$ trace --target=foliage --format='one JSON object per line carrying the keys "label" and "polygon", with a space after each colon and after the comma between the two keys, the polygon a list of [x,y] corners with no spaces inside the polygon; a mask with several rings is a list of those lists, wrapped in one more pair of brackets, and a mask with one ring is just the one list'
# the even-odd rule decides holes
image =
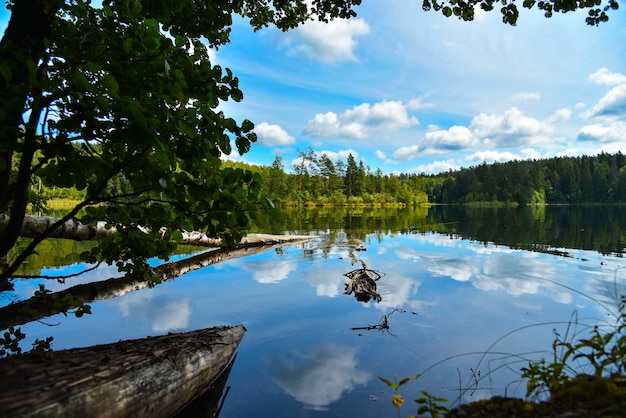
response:
{"label": "foliage", "polygon": [[90,305],[84,303],[82,299],[75,297],[70,294],[65,294],[63,297],[53,293],[49,290],[45,288],[44,284],[39,284],[39,289],[35,291],[33,296],[28,300],[28,304],[24,306],[24,314],[29,315],[31,310],[35,312],[41,311],[42,309],[47,308],[51,311],[56,312],[62,312],[66,317],[68,313],[72,313],[77,317],[81,317],[86,314],[91,314],[91,309]]}
{"label": "foliage", "polygon": [[404,402],[404,397],[399,394],[399,388],[408,383],[419,378],[419,375],[414,375],[401,379],[398,383],[397,376],[394,376],[394,380],[392,381],[379,376],[378,379],[382,381],[386,385],[394,390],[394,393],[391,398],[393,406],[397,409],[398,417],[400,417],[400,408]]}
{"label": "foliage", "polygon": [[[0,358],[23,354],[19,343],[27,336],[21,332],[21,328],[9,327],[0,338]],[[52,345],[53,337],[49,336],[43,340],[37,339],[32,343],[32,349],[28,352],[47,352],[52,350]]]}
{"label": "foliage", "polygon": [[[484,11],[491,11],[500,6],[503,23],[515,25],[519,17],[519,11],[518,4],[510,0],[423,0],[423,9],[427,11],[433,9],[440,12],[447,17],[455,16],[462,20],[469,21],[473,20],[478,7]],[[533,0],[525,0],[521,3],[523,8],[530,9],[536,7],[548,18],[552,17],[554,13],[566,13],[578,10],[588,9],[588,16],[585,21],[589,25],[596,25],[609,20],[608,13],[619,8],[618,2],[614,0],[543,0],[539,1]]]}
{"label": "foliage", "polygon": [[445,398],[435,396],[424,390],[420,390],[422,396],[414,401],[420,405],[418,408],[417,413],[421,415],[425,413],[429,413],[432,418],[439,418],[445,415],[449,410],[445,405],[449,401]]}
{"label": "foliage", "polygon": [[20,328],[11,327],[5,331],[0,339],[0,359],[8,356],[13,355],[21,354],[22,350],[20,346],[19,347],[19,342],[25,338],[25,334],[22,333]]}
{"label": "foliage", "polygon": [[[450,410],[445,405],[448,401],[447,399],[435,396],[424,390],[419,390],[422,396],[414,401],[418,404],[417,414],[422,415],[425,413],[429,413],[432,418],[439,418]],[[421,375],[417,374],[401,379],[398,383],[397,376],[395,376],[393,381],[380,377],[378,377],[383,383],[394,390],[394,393],[391,398],[392,404],[396,409],[399,417],[401,417],[400,409],[404,402],[404,397],[399,394],[400,387],[414,380],[418,379]],[[412,414],[409,418],[414,417]]]}
{"label": "foliage", "polygon": [[[141,0],[70,1],[14,0],[6,3],[12,15],[0,44],[0,85],[4,94],[0,107],[0,214],[9,215],[0,235],[1,281],[11,277],[60,222],[33,240],[10,264],[5,257],[17,242],[26,208],[43,209],[50,198],[79,199],[79,203],[65,212],[62,221],[80,216],[84,222],[103,220],[121,232],[118,239],[106,241],[83,258],[117,264],[121,271],[149,278],[150,272],[145,260],[155,256],[167,259],[176,246],[170,243],[153,244],[159,229],[166,228],[166,239],[181,230],[201,230],[212,236],[221,236],[229,246],[237,242],[246,232],[260,201],[261,176],[249,170],[224,168],[220,157],[236,148],[240,154],[247,152],[256,138],[251,120],[236,121],[217,109],[223,101],[244,99],[232,70],[212,64],[207,48],[218,48],[229,42],[234,14],[246,18],[255,30],[272,25],[287,31],[313,18],[326,22],[334,18],[349,18],[357,15],[353,9],[362,0],[223,0],[208,2],[196,0]],[[324,185],[331,193],[324,200],[330,203],[371,203],[390,202],[413,204],[427,202],[425,188],[391,177],[382,182],[360,163],[336,164],[322,158],[317,163],[320,177],[311,182],[305,158],[297,178],[296,196],[282,196],[290,190],[274,182],[271,191],[297,204],[317,200]],[[518,14],[516,3],[505,0],[424,0],[423,7],[472,21],[476,5],[489,12],[500,4],[504,22],[515,25]],[[526,1],[522,7],[539,9],[549,18],[553,13],[589,9],[588,23],[593,24],[608,20],[608,12],[619,7],[615,0],[570,1],[564,0]]]}
{"label": "foliage", "polygon": [[267,1],[134,0],[93,2],[85,0],[69,1],[15,0],[7,3],[12,15],[0,45],[0,85],[4,96],[0,106],[0,213],[10,216],[1,232],[0,258],[3,262],[0,279],[8,279],[60,223],[33,240],[9,265],[5,257],[17,241],[25,212],[30,203],[35,210],[45,207],[46,199],[57,197],[82,199],[62,216],[63,221],[80,215],[84,222],[103,220],[120,231],[119,238],[105,241],[85,255],[85,259],[117,263],[121,271],[147,278],[151,274],[145,260],[156,256],[166,259],[176,246],[169,243],[153,244],[161,227],[167,228],[166,239],[179,230],[197,230],[221,237],[231,246],[243,236],[256,208],[262,179],[248,170],[222,168],[221,157],[235,149],[242,155],[256,139],[251,120],[237,121],[217,110],[220,103],[228,100],[239,101],[244,97],[231,70],[212,64],[207,47],[218,48],[228,42],[233,13],[245,17],[256,30],[272,24],[285,31],[313,18],[325,20],[355,16],[352,6],[361,0]]}
{"label": "foliage", "polygon": [[532,362],[526,367],[522,369],[522,377],[528,380],[527,387],[527,397],[533,399],[549,396],[557,392],[568,382],[573,378],[583,374],[589,374],[597,378],[610,378],[626,376],[626,296],[622,296],[620,302],[620,312],[613,331],[603,332],[596,326],[591,333],[590,337],[581,339],[574,343],[561,340],[559,335],[555,332],[556,337],[553,346],[553,361],[547,364],[544,359],[538,362]]}

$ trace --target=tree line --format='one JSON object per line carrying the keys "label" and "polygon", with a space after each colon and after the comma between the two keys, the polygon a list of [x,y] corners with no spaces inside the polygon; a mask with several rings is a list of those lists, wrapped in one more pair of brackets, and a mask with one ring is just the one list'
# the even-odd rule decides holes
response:
{"label": "tree line", "polygon": [[[566,157],[556,157],[548,159],[524,160],[488,164],[484,162],[477,166],[433,175],[404,173],[397,175],[384,174],[380,168],[373,169],[351,155],[344,161],[340,159],[333,161],[325,154],[318,155],[311,149],[299,152],[299,156],[288,171],[281,156],[276,156],[271,166],[259,166],[230,161],[224,162],[224,166],[253,173],[262,179],[260,195],[265,196],[275,205],[286,206],[334,206],[357,205],[417,206],[431,203],[450,204],[492,204],[499,203],[520,205],[537,204],[626,203],[626,156],[620,152],[614,154],[602,153],[596,156]],[[75,189],[42,186],[40,181],[34,179],[32,189],[44,199],[81,199],[81,192]],[[111,179],[109,186],[112,193],[128,193],[132,186],[121,175]]]}
{"label": "tree line", "polygon": [[380,168],[373,169],[349,155],[346,161],[339,160],[333,161],[325,154],[319,155],[310,150],[300,152],[289,174],[281,157],[277,155],[271,166],[245,166],[250,170],[259,173],[263,179],[261,194],[281,205],[343,205],[348,204],[418,205],[431,203],[450,204],[494,204],[499,203],[519,205],[538,204],[626,203],[626,156],[620,152],[614,154],[602,153],[596,156],[556,157],[547,159],[521,160],[489,164],[485,163],[475,166],[433,175],[404,173],[397,175],[384,174]]}
{"label": "tree line", "polygon": [[568,204],[591,203],[615,203],[626,202],[626,156],[619,152],[615,154],[602,153],[596,156],[566,157],[556,157],[548,159],[528,160],[489,164],[484,163],[474,167],[441,174],[435,177],[445,180],[439,185],[434,186],[428,191],[429,201],[439,203],[504,202],[522,204]]}

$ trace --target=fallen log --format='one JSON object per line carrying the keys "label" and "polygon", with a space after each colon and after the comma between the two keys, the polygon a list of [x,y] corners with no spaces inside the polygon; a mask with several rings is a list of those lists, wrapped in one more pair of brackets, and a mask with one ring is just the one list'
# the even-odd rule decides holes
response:
{"label": "fallen log", "polygon": [[231,327],[215,327],[190,332],[123,341],[117,343],[52,352],[27,354],[0,360],[0,416],[12,417],[170,417],[190,401],[203,392],[230,363],[245,332],[243,324]]}
{"label": "fallen log", "polygon": [[[114,228],[110,228],[102,221],[94,225],[81,223],[78,219],[70,219],[62,223],[57,227],[51,228],[62,219],[58,218],[43,216],[26,215],[23,222],[20,236],[26,238],[35,238],[45,234],[47,238],[53,238],[68,239],[76,241],[96,240],[114,236],[118,231]],[[205,247],[224,247],[221,238],[210,237],[200,231],[182,231],[182,239],[176,241],[182,245],[191,245]],[[239,245],[249,246],[258,245],[264,245],[268,243],[289,242],[304,236],[260,234],[249,234],[240,241]],[[0,215],[0,237],[9,222],[9,217],[5,215]]]}

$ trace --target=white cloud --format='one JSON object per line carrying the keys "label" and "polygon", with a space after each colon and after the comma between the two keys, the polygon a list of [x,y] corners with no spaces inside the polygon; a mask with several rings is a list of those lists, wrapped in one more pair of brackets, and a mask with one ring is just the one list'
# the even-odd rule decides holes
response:
{"label": "white cloud", "polygon": [[408,171],[414,173],[421,173],[432,174],[444,172],[450,170],[456,170],[460,168],[456,163],[454,159],[449,159],[447,160],[437,161],[427,164],[423,164],[413,168]]}
{"label": "white cloud", "polygon": [[398,160],[407,161],[416,158],[419,154],[420,149],[418,145],[408,146],[402,147],[398,149],[393,153],[393,157]]}
{"label": "white cloud", "polygon": [[508,152],[502,152],[490,150],[484,151],[479,151],[465,157],[466,161],[478,162],[482,162],[484,161],[489,163],[494,162],[502,162],[516,160],[522,160],[523,158],[519,155]]}
{"label": "white cloud", "polygon": [[613,88],[602,97],[597,104],[592,107],[589,112],[587,112],[582,116],[587,118],[600,117],[611,119],[618,117],[626,117],[626,83]]}
{"label": "white cloud", "polygon": [[532,148],[526,148],[521,150],[521,153],[525,158],[530,159],[540,159],[542,156],[540,152]]}
{"label": "white cloud", "polygon": [[600,68],[595,72],[589,75],[589,79],[593,82],[597,84],[610,86],[613,85],[626,84],[626,76],[620,73],[616,73],[612,72],[606,68]]}
{"label": "white cloud", "polygon": [[425,135],[425,139],[423,143],[423,148],[431,148],[447,150],[455,150],[471,148],[478,144],[478,139],[467,127],[461,126],[453,126],[447,130],[440,130],[428,132]]}
{"label": "white cloud", "polygon": [[356,150],[350,149],[345,150],[341,150],[336,152],[333,151],[323,150],[319,152],[316,152],[317,156],[325,155],[332,161],[342,160],[343,161],[347,160],[348,156],[350,155],[358,161],[359,159],[359,154]]}
{"label": "white cloud", "polygon": [[295,138],[287,133],[287,132],[278,125],[272,124],[268,124],[267,122],[263,122],[255,126],[254,132],[257,133],[258,143],[265,146],[283,146],[292,144],[296,142]]}
{"label": "white cloud", "polygon": [[550,124],[554,124],[566,121],[570,119],[572,114],[572,113],[571,109],[566,108],[556,109],[555,113],[546,119],[546,122]]}
{"label": "white cloud", "polygon": [[577,135],[577,139],[584,141],[591,141],[604,143],[617,142],[624,142],[626,145],[626,122],[620,122],[615,122],[607,125],[599,124],[588,125],[581,128]]}
{"label": "white cloud", "polygon": [[362,19],[337,19],[327,23],[316,21],[310,21],[286,34],[286,40],[290,47],[290,51],[294,53],[303,53],[313,59],[327,63],[331,63],[347,61],[357,61],[354,51],[357,45],[356,38],[368,34],[370,30],[369,25]]}
{"label": "white cloud", "polygon": [[525,101],[540,100],[541,98],[540,94],[536,92],[519,92],[512,95],[511,100],[518,101]]}
{"label": "white cloud", "polygon": [[316,114],[314,119],[310,120],[303,133],[314,137],[333,138],[355,138],[359,139],[366,138],[372,130],[381,130],[392,131],[413,126],[419,124],[418,119],[414,116],[409,115],[407,111],[411,109],[411,102],[404,104],[399,101],[383,101],[372,105],[368,103],[363,103],[345,111],[340,115],[330,112],[323,114]]}
{"label": "white cloud", "polygon": [[486,145],[492,147],[513,147],[547,142],[553,129],[550,123],[546,122],[542,122],[536,119],[525,115],[518,109],[514,107],[499,115],[482,113],[475,117],[471,120],[470,128],[476,136],[484,140]]}
{"label": "white cloud", "polygon": [[386,154],[383,151],[377,150],[375,152],[376,157],[383,160],[387,158]]}
{"label": "white cloud", "polygon": [[417,110],[425,108],[429,108],[433,107],[433,105],[429,103],[425,103],[420,100],[422,99],[413,98],[406,103],[406,108],[409,110]]}

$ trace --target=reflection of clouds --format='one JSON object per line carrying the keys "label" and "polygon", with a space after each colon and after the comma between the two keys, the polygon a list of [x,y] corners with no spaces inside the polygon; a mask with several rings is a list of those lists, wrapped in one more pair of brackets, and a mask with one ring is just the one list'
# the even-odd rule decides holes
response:
{"label": "reflection of clouds", "polygon": [[[485,291],[498,291],[502,290],[514,296],[519,296],[525,294],[543,294],[550,297],[559,303],[566,304],[572,303],[573,296],[569,290],[545,278],[556,278],[562,276],[559,271],[563,267],[553,259],[542,258],[538,254],[519,251],[500,246],[467,244],[463,241],[458,241],[455,245],[459,250],[460,257],[450,258],[448,250],[442,253],[419,251],[415,248],[401,247],[396,249],[396,255],[401,259],[421,263],[433,277],[448,277],[459,282],[468,282],[478,289]],[[433,235],[412,236],[412,238],[424,243],[449,246],[450,237]]]}
{"label": "reflection of clouds", "polygon": [[173,330],[187,328],[192,311],[187,297],[183,299],[173,300],[168,301],[159,307],[160,308],[157,312],[153,312],[152,323],[152,329],[156,332],[163,332]]}
{"label": "reflection of clouds", "polygon": [[382,298],[381,302],[374,304],[376,307],[385,310],[388,308],[398,308],[403,306],[409,302],[411,296],[413,296],[417,293],[420,283],[420,282],[410,278],[398,275],[391,276],[386,276],[382,278],[377,282],[378,286],[377,286]]}
{"label": "reflection of clouds", "polygon": [[348,279],[343,274],[350,270],[342,270],[329,268],[322,271],[318,270],[314,270],[306,273],[306,280],[315,287],[317,296],[335,297],[344,291],[344,283],[347,283]]}
{"label": "reflection of clouds", "polygon": [[299,362],[284,358],[276,358],[276,381],[283,390],[300,402],[316,410],[325,410],[327,406],[341,398],[343,392],[350,391],[357,385],[365,385],[372,377],[360,369],[356,358],[356,348],[329,344],[315,347],[308,354],[303,356]]}
{"label": "reflection of clouds", "polygon": [[478,276],[479,272],[478,266],[470,265],[471,260],[461,259],[439,259],[435,260],[432,260],[428,270],[435,276],[448,277],[460,282],[465,282],[474,279]]}
{"label": "reflection of clouds", "polygon": [[162,333],[167,331],[184,329],[187,328],[192,311],[189,298],[175,299],[166,299],[161,297],[153,298],[153,292],[150,288],[148,291],[141,291],[131,294],[126,295],[117,301],[117,305],[123,317],[129,317],[135,319],[145,319],[149,320],[153,331]]}
{"label": "reflection of clouds", "polygon": [[253,276],[254,280],[260,283],[265,284],[277,283],[288,278],[289,274],[297,269],[297,262],[294,260],[267,260],[265,261],[253,261],[243,264],[242,267],[253,272]]}

